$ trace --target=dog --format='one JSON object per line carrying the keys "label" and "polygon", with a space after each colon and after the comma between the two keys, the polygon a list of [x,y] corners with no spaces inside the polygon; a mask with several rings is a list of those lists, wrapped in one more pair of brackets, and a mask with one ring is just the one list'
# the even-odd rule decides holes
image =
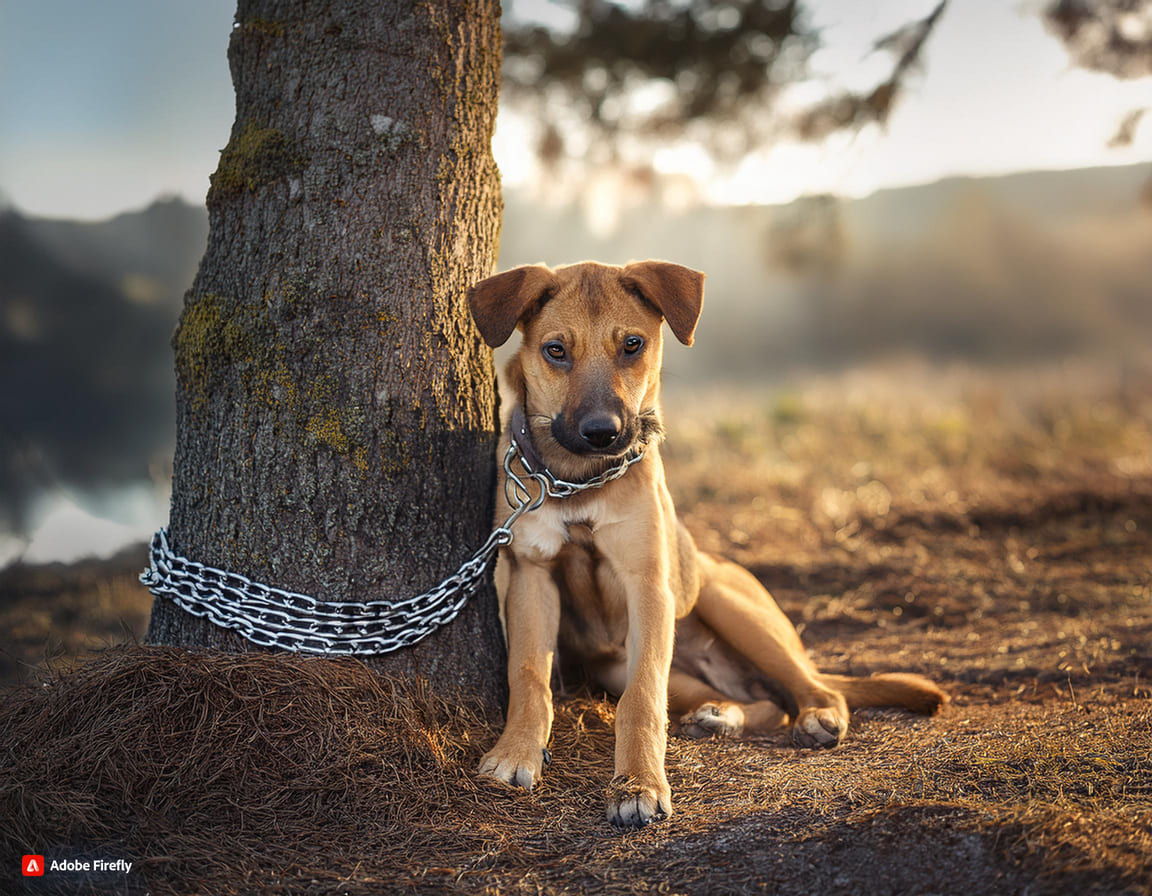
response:
{"label": "dog", "polygon": [[[506,380],[517,402],[499,448],[502,457],[514,436],[526,466],[544,467],[558,480],[582,483],[632,460],[626,475],[566,497],[543,496],[541,505],[517,519],[513,541],[500,551],[495,576],[508,656],[509,705],[502,735],[480,762],[479,773],[529,790],[543,775],[553,717],[551,682],[557,652],[567,666],[580,667],[591,682],[618,696],[614,776],[607,790],[606,815],[614,826],[634,829],[673,814],[664,764],[669,712],[689,737],[759,733],[790,725],[797,745],[830,748],[843,740],[852,707],[893,706],[931,715],[949,699],[939,687],[918,675],[892,674],[858,678],[820,673],[808,657],[797,632],[759,580],[736,564],[700,551],[676,515],[661,465],[660,381],[663,321],[681,343],[691,346],[703,299],[704,274],[674,263],[647,260],[620,267],[588,262],[561,267],[524,266],[487,278],[468,291],[469,308],[482,337],[493,348],[504,344],[518,327],[523,342],[506,367]],[[496,520],[503,524],[512,508],[507,497],[499,497]]]}

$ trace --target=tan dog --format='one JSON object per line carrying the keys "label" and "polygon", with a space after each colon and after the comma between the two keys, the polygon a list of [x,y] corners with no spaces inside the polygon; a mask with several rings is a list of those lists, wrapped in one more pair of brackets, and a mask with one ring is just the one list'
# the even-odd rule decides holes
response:
{"label": "tan dog", "polygon": [[[496,578],[508,651],[509,705],[504,733],[481,761],[479,772],[530,789],[542,774],[553,717],[550,683],[555,652],[619,699],[616,720],[615,774],[607,795],[607,817],[615,825],[635,828],[672,814],[672,803],[664,766],[668,711],[680,717],[683,732],[693,737],[767,731],[792,722],[795,741],[804,746],[835,746],[846,733],[850,706],[892,705],[930,714],[949,698],[933,683],[914,675],[885,675],[862,679],[821,674],[809,659],[794,628],[759,581],[737,565],[697,551],[690,535],[678,520],[665,481],[658,446],[662,319],[683,344],[691,344],[703,297],[703,274],[678,265],[652,260],[620,267],[586,263],[557,268],[525,266],[486,279],[469,291],[470,308],[483,337],[492,347],[502,345],[519,326],[523,343],[505,371],[520,407],[514,414],[535,456],[558,480],[581,481],[596,476],[642,448],[644,455],[622,478],[563,499],[548,497],[539,509],[518,519],[513,543],[501,552]],[[502,496],[497,502],[497,523],[504,523],[511,507]],[[505,432],[501,457],[512,437]]]}

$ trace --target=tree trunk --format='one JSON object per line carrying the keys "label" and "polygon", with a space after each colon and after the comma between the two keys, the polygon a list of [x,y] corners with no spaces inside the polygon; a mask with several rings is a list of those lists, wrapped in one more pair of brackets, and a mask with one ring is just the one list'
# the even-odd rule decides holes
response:
{"label": "tree trunk", "polygon": [[[175,553],[276,586],[332,600],[400,599],[428,590],[457,568],[485,539],[491,527],[497,402],[492,355],[475,330],[465,304],[466,287],[489,274],[496,254],[501,208],[498,174],[490,150],[499,83],[500,45],[498,0],[404,2],[240,0],[228,53],[236,95],[236,120],[208,193],[211,236],[175,335],[178,425],[169,537]],[[463,689],[496,706],[503,691],[503,647],[490,577],[455,620],[417,645],[369,661],[379,670],[429,679],[439,690]],[[254,648],[238,636],[158,598],[152,612],[148,641],[240,651]]]}

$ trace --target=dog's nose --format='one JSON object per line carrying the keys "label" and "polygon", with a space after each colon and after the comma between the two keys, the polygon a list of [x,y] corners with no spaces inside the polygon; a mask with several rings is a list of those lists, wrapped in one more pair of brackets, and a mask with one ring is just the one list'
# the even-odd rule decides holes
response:
{"label": "dog's nose", "polygon": [[606,449],[618,436],[621,428],[621,420],[613,415],[587,417],[580,423],[579,432],[580,436],[595,449]]}

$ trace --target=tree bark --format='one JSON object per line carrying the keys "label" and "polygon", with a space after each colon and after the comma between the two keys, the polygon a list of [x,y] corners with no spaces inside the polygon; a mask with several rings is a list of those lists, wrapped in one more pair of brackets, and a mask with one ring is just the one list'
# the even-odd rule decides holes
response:
{"label": "tree bark", "polygon": [[[499,87],[500,43],[498,0],[390,2],[375,0],[240,0],[228,53],[236,95],[236,120],[208,193],[211,235],[175,335],[178,424],[169,538],[176,553],[273,585],[331,600],[399,599],[428,590],[456,569],[485,539],[491,527],[497,397],[492,357],[471,322],[465,303],[466,287],[489,274],[496,254],[501,208],[498,172],[489,150]],[[490,578],[455,620],[417,645],[370,660],[378,670],[429,679],[437,689],[469,691],[495,707],[503,696],[503,646]],[[147,640],[236,651],[256,649],[237,635],[156,599]]]}

